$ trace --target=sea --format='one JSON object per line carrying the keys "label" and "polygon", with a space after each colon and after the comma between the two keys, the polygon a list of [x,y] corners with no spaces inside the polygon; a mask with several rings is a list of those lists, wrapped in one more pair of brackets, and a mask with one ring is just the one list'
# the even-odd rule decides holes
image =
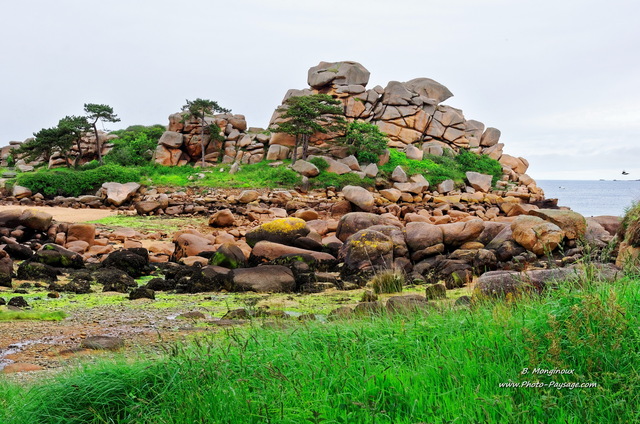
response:
{"label": "sea", "polygon": [[633,203],[640,201],[640,180],[536,180],[538,186],[544,190],[546,199],[557,198],[559,206],[567,206],[584,216],[596,216],[605,215],[622,216]]}

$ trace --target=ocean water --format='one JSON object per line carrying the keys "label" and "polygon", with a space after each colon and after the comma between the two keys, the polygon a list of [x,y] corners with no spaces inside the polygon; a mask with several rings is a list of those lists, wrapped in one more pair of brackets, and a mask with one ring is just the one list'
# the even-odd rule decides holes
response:
{"label": "ocean water", "polygon": [[603,181],[573,180],[536,180],[538,186],[544,190],[546,198],[558,198],[558,206],[568,206],[573,210],[585,216],[591,216],[608,215],[621,216],[632,203],[640,201],[640,181],[635,180]]}

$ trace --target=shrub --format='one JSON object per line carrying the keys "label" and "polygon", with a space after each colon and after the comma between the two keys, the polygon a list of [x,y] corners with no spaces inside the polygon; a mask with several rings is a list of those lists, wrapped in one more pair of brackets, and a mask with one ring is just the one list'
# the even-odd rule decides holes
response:
{"label": "shrub", "polygon": [[494,184],[502,174],[502,168],[499,162],[485,155],[478,155],[467,150],[461,150],[459,154],[454,156],[447,154],[441,156],[427,155],[421,161],[408,159],[405,154],[395,149],[391,149],[389,162],[380,168],[383,172],[390,175],[397,166],[401,166],[408,175],[423,174],[432,186],[448,179],[461,183],[466,179],[465,172],[471,171],[492,175]]}
{"label": "shrub", "polygon": [[389,269],[378,272],[371,280],[370,283],[373,289],[376,294],[385,293],[394,293],[401,292],[405,282],[405,277],[402,271],[394,269]]}
{"label": "shrub", "polygon": [[358,174],[349,173],[341,175],[335,173],[325,172],[320,173],[317,177],[310,180],[313,186],[322,188],[331,187],[336,187],[338,190],[347,185],[353,185],[365,187],[373,186],[375,182],[373,178],[361,178]]}
{"label": "shrub", "polygon": [[472,171],[494,176],[493,177],[492,183],[495,184],[502,174],[502,167],[498,161],[486,155],[479,155],[467,150],[461,150],[459,154],[456,156],[456,160],[462,168],[463,173],[464,172]]}
{"label": "shrub", "polygon": [[387,149],[388,137],[380,131],[376,125],[363,121],[354,121],[348,124],[345,136],[345,142],[349,147],[349,152],[355,155],[360,163],[378,163],[378,157]]}
{"label": "shrub", "polygon": [[312,158],[309,162],[316,166],[320,172],[322,172],[326,171],[329,167],[329,165],[327,161],[323,158],[319,157],[314,157],[316,158]]}
{"label": "shrub", "polygon": [[113,140],[114,147],[105,157],[105,163],[126,166],[140,166],[148,164],[151,159],[159,139],[165,130],[165,126],[159,125],[149,126],[149,127],[139,125],[126,128],[128,129],[115,131],[110,134],[116,134],[119,138]]}
{"label": "shrub", "polygon": [[122,183],[139,181],[141,176],[139,171],[135,169],[131,169],[116,165],[106,165],[95,169],[75,171],[67,169],[60,169],[49,171],[43,171],[31,173],[19,174],[17,180],[18,184],[27,187],[34,193],[40,193],[46,196],[77,196],[95,191],[98,188],[105,182],[118,182]]}
{"label": "shrub", "polygon": [[[640,246],[640,202],[636,202],[626,210],[617,234],[620,241],[632,241],[632,246]],[[636,232],[638,234],[631,234]]]}

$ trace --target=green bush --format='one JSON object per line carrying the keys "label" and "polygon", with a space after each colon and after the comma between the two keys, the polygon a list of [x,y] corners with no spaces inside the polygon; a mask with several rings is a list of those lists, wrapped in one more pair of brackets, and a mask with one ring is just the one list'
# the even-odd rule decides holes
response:
{"label": "green bush", "polygon": [[142,166],[148,164],[157,145],[159,139],[165,130],[165,126],[159,125],[149,126],[149,127],[139,125],[126,128],[128,129],[115,131],[110,134],[116,134],[119,138],[113,140],[114,147],[104,158],[105,163],[126,166]]}
{"label": "green bush", "polygon": [[380,131],[376,125],[363,121],[353,121],[348,124],[345,136],[345,142],[349,147],[350,154],[354,154],[360,163],[377,163],[379,156],[387,149],[388,139],[386,135]]}
{"label": "green bush", "polygon": [[464,172],[471,171],[492,175],[494,184],[502,174],[502,168],[498,161],[492,159],[485,155],[476,155],[475,153],[465,150],[461,150],[459,154],[454,156],[446,154],[442,156],[426,155],[421,161],[408,159],[404,153],[395,149],[390,149],[390,161],[381,167],[381,171],[389,176],[397,166],[401,166],[408,175],[422,174],[429,182],[431,186],[438,184],[443,181],[449,179],[453,180],[458,183],[463,183],[466,177]]}
{"label": "green bush", "polygon": [[326,171],[329,167],[329,163],[323,158],[319,157],[314,157],[316,158],[312,158],[309,162],[316,166],[320,172]]}
{"label": "green bush", "polygon": [[105,182],[117,182],[122,183],[139,181],[141,176],[140,171],[136,169],[131,169],[116,165],[106,165],[95,169],[74,171],[75,170],[65,169],[48,170],[31,173],[18,174],[17,183],[28,188],[35,193],[40,193],[46,196],[77,196],[93,192],[97,189]]}
{"label": "green bush", "polygon": [[375,181],[371,178],[361,178],[358,174],[349,173],[341,175],[324,171],[320,173],[317,177],[310,180],[313,186],[317,188],[336,187],[338,190],[347,185],[352,185],[366,187],[374,186]]}
{"label": "green bush", "polygon": [[467,150],[461,150],[459,154],[456,156],[456,160],[460,165],[463,172],[472,171],[494,176],[492,181],[494,185],[502,174],[502,167],[498,161],[486,155],[478,155]]}

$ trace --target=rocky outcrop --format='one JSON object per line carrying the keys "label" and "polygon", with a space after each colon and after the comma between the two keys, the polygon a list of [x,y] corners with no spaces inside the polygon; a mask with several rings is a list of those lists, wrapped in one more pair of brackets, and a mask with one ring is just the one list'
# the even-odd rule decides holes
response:
{"label": "rocky outcrop", "polygon": [[[98,158],[94,132],[90,131],[83,136],[80,143],[81,153],[79,164],[82,165]],[[9,166],[7,161],[13,150],[19,148],[22,144],[27,143],[34,138],[26,138],[23,142],[11,141],[8,146],[0,148],[0,166]],[[106,155],[113,147],[112,141],[118,137],[116,135],[107,133],[99,130],[98,135],[101,145],[101,150],[102,156]],[[15,165],[23,172],[32,171],[34,167],[40,165],[45,162],[45,158],[40,158],[28,163],[18,158]],[[60,152],[54,152],[48,162],[48,168],[64,167],[68,165],[65,158]],[[71,162],[78,156],[78,147],[74,144],[68,153]],[[70,165],[74,164],[72,162],[68,164]]]}
{"label": "rocky outcrop", "polygon": [[[466,119],[462,110],[441,103],[454,96],[447,87],[429,78],[416,78],[405,82],[391,81],[385,87],[379,86],[367,89],[370,72],[359,63],[350,61],[336,62],[322,62],[308,70],[309,89],[298,90],[294,89],[287,91],[282,104],[290,97],[320,93],[327,94],[342,101],[345,118],[349,121],[360,120],[372,122],[390,138],[389,146],[404,151],[410,159],[421,160],[424,154],[443,155],[445,151],[455,154],[464,148],[479,154],[485,154],[499,161],[503,168],[504,176],[501,186],[518,197],[536,200],[543,199],[543,192],[526,173],[528,166],[526,159],[503,153],[504,144],[500,139],[501,134],[498,129],[486,126],[482,122]],[[310,138],[311,145],[329,150],[331,141],[343,135],[338,133],[316,133]],[[280,152],[282,150],[273,146],[294,146],[294,141],[291,136],[280,133],[272,133],[269,141],[271,150]],[[479,191],[487,192],[491,185],[486,179],[473,174],[467,176],[472,187]],[[279,107],[270,120],[269,127],[283,122]],[[334,149],[333,154],[341,155]],[[275,153],[269,158],[276,159]],[[278,160],[285,156],[277,155]]]}
{"label": "rocky outcrop", "polygon": [[[167,130],[160,138],[154,154],[154,162],[167,166],[184,165],[190,163],[200,163],[202,158],[202,148],[204,153],[205,164],[226,163],[253,164],[263,160],[266,153],[266,146],[269,139],[262,128],[248,128],[244,115],[226,113],[205,117],[204,136],[201,121],[183,113],[175,113],[169,116],[169,124]],[[220,133],[214,134],[210,133],[218,129]],[[276,157],[280,156],[279,152]]]}

